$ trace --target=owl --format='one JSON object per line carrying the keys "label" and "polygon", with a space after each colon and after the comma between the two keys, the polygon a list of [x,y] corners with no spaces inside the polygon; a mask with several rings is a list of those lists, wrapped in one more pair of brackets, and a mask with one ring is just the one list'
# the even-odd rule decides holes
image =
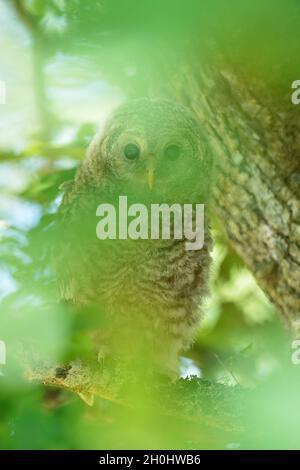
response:
{"label": "owl", "polygon": [[60,297],[91,320],[91,336],[99,358],[106,355],[133,360],[138,357],[148,364],[173,372],[177,370],[178,355],[192,344],[201,316],[201,303],[207,292],[210,262],[211,240],[207,216],[204,225],[204,245],[201,250],[186,250],[185,239],[150,239],[115,239],[99,240],[95,233],[97,208],[101,202],[117,206],[119,196],[126,195],[129,204],[138,203],[149,207],[153,204],[208,204],[211,184],[212,159],[203,127],[191,110],[181,104],[161,99],[137,99],[122,104],[109,118],[103,131],[93,139],[73,181],[68,184],[58,215],[58,225],[60,229],[56,264]]}

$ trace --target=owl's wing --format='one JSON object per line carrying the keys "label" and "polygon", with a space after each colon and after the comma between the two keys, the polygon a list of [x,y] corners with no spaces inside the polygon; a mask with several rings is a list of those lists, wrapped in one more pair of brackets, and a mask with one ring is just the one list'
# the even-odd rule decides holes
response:
{"label": "owl's wing", "polygon": [[64,217],[65,214],[69,211],[72,201],[76,199],[73,195],[74,187],[74,180],[68,180],[63,183],[59,186],[59,190],[64,193],[63,194],[62,200],[57,213],[59,219]]}
{"label": "owl's wing", "polygon": [[69,180],[64,182],[59,186],[59,190],[65,192],[66,192],[72,188],[73,188],[74,180]]}
{"label": "owl's wing", "polygon": [[55,272],[57,277],[58,289],[58,294],[61,302],[74,303],[76,295],[72,272],[72,265],[71,260],[74,253],[74,246],[72,249],[72,240],[68,239],[67,231],[68,219],[72,218],[73,209],[76,204],[76,198],[73,193],[74,189],[74,180],[67,180],[59,186],[59,190],[63,193],[61,203],[58,209],[56,220],[56,238],[53,249],[53,263]]}
{"label": "owl's wing", "polygon": [[82,295],[84,295],[84,288],[79,293],[78,284],[85,284],[86,280],[83,274],[83,268],[87,266],[87,259],[91,256],[93,240],[93,235],[95,235],[96,221],[92,218],[96,216],[96,208],[99,204],[99,200],[104,196],[90,188],[84,188],[84,190],[79,190],[74,181],[67,181],[60,187],[64,192],[63,198],[57,214],[57,229],[54,254],[54,268],[57,276],[58,286],[58,293],[61,300],[77,304],[83,303]]}

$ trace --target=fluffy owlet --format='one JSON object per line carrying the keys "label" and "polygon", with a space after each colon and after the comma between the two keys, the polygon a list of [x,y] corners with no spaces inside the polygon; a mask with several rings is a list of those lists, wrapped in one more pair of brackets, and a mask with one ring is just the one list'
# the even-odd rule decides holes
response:
{"label": "fluffy owlet", "polygon": [[93,317],[91,334],[99,351],[119,357],[142,357],[167,369],[174,369],[179,352],[190,346],[199,322],[201,299],[206,295],[209,270],[211,245],[207,220],[205,219],[205,237],[203,249],[197,250],[186,250],[185,239],[114,239],[100,240],[96,237],[97,207],[103,203],[110,203],[117,207],[119,195],[127,195],[129,205],[135,203],[143,204],[150,209],[151,204],[206,204],[209,198],[212,162],[204,132],[196,116],[184,106],[165,100],[153,100],[141,99],[129,102],[119,107],[109,119],[103,132],[94,138],[73,182],[68,185],[59,214],[60,244],[58,265],[60,294],[62,298]]}

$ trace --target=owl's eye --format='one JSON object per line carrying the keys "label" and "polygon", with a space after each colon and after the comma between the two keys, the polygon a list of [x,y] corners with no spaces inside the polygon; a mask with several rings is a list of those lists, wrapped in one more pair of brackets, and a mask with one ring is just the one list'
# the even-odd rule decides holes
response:
{"label": "owl's eye", "polygon": [[139,156],[140,152],[140,148],[135,144],[131,143],[129,144],[127,144],[124,149],[124,153],[125,157],[129,160],[136,160]]}
{"label": "owl's eye", "polygon": [[174,144],[170,144],[172,145],[167,146],[164,152],[165,158],[166,156],[169,160],[173,161],[177,160],[181,153],[181,149],[178,145]]}

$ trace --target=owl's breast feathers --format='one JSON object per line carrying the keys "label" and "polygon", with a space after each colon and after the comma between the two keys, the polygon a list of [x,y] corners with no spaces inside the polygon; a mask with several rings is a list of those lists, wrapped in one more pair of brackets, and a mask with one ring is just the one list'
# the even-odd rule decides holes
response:
{"label": "owl's breast feathers", "polygon": [[91,202],[95,207],[95,194],[87,198],[81,197],[74,200],[66,196],[61,226],[59,258],[57,263],[59,275],[59,284],[60,294],[63,299],[79,307],[86,305],[98,305],[100,310],[115,324],[121,326],[134,324],[155,335],[162,331],[177,341],[179,350],[189,345],[200,316],[199,302],[207,293],[207,284],[210,261],[211,240],[208,228],[205,223],[205,242],[203,248],[197,251],[186,251],[184,240],[98,240],[95,233],[96,221],[94,217],[88,219],[87,214],[95,214],[95,210],[91,210]]}

